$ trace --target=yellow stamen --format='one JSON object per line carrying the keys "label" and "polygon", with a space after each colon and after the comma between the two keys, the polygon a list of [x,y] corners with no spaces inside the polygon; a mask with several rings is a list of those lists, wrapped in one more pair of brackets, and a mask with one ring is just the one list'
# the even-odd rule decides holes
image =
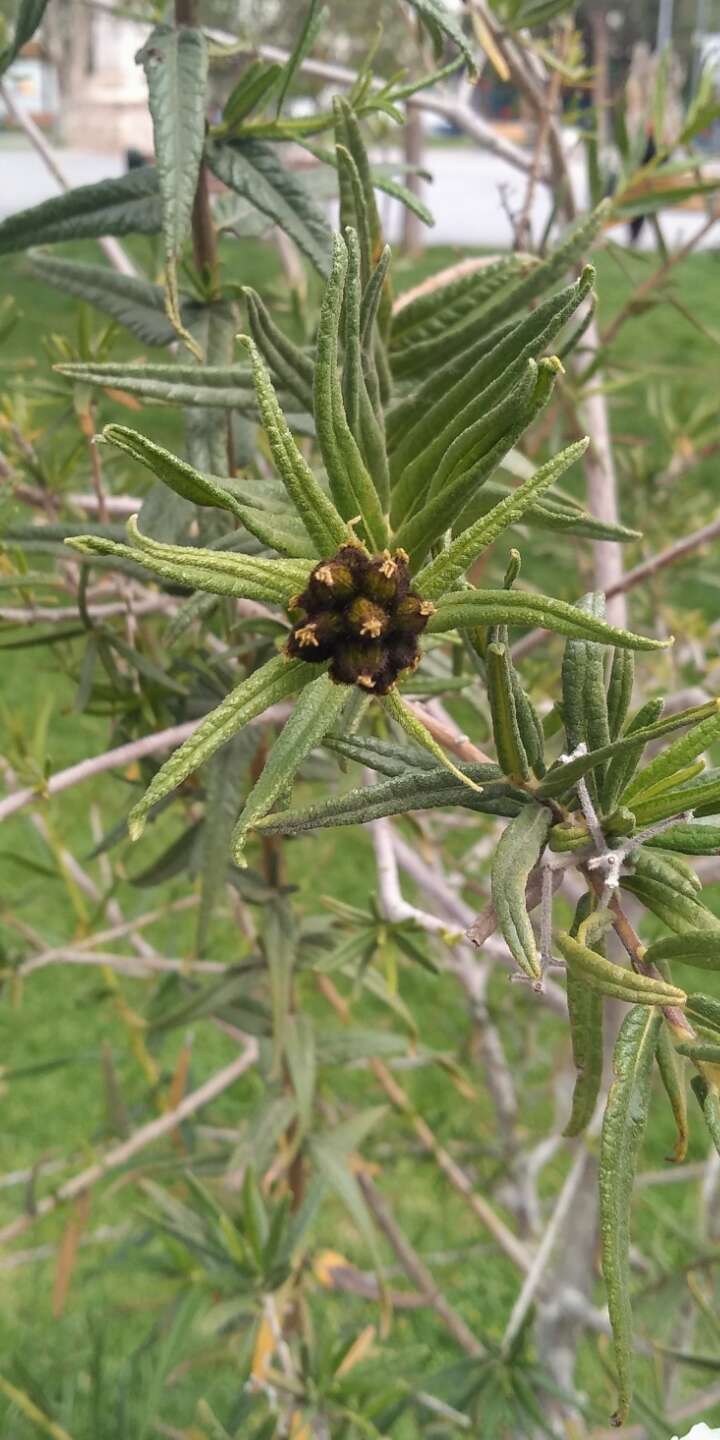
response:
{"label": "yellow stamen", "polygon": [[314,578],[320,583],[332,587],[334,583],[332,571],[329,565],[325,564],[319,567],[315,572]]}
{"label": "yellow stamen", "polygon": [[365,673],[358,675],[357,684],[367,689],[375,689],[375,678],[369,673]]}
{"label": "yellow stamen", "polygon": [[375,616],[371,616],[362,623],[360,630],[360,634],[376,638],[382,634],[383,624],[379,617]]}
{"label": "yellow stamen", "polygon": [[319,643],[315,630],[315,625],[312,622],[299,628],[295,633],[295,638],[301,647],[309,646],[312,647],[318,647]]}

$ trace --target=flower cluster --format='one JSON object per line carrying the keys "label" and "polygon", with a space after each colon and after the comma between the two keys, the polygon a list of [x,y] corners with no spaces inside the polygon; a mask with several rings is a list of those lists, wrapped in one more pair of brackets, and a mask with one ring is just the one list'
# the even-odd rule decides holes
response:
{"label": "flower cluster", "polygon": [[319,563],[311,573],[306,589],[292,600],[289,609],[305,612],[293,627],[286,649],[289,656],[319,663],[330,660],[329,674],[337,684],[358,685],[378,695],[386,695],[401,672],[414,669],[420,660],[418,638],[436,608],[411,590],[407,553],[402,549],[371,556],[359,545],[348,544],[340,548],[332,558]]}

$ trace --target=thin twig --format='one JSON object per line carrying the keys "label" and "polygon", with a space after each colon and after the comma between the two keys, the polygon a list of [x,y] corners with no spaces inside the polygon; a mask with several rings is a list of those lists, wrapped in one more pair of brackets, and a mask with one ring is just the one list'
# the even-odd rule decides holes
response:
{"label": "thin twig", "polygon": [[385,1200],[367,1175],[361,1173],[358,1178],[361,1189],[378,1226],[386,1237],[405,1272],[441,1320],[451,1336],[464,1352],[474,1358],[481,1358],[485,1353],[484,1348],[464,1320],[450,1304],[440,1289],[424,1262],[414,1249],[396,1222]]}
{"label": "thin twig", "polygon": [[124,1165],[145,1148],[168,1135],[186,1120],[226,1090],[256,1062],[259,1053],[256,1039],[245,1036],[245,1048],[241,1054],[183,1099],[178,1106],[147,1123],[126,1140],[107,1152],[96,1162],[66,1182],[54,1193],[37,1200],[33,1213],[21,1215],[0,1230],[0,1243],[11,1241],[24,1233],[38,1219],[42,1218],[95,1185],[112,1171]]}
{"label": "thin twig", "polygon": [[[38,799],[46,799],[106,771],[123,767],[146,756],[177,747],[192,735],[202,721],[198,718],[128,743],[95,757],[88,758],[53,775],[36,787],[27,787],[12,794],[0,801],[0,822]],[[246,723],[253,726],[267,724],[287,716],[287,707],[283,705],[271,707]]]}

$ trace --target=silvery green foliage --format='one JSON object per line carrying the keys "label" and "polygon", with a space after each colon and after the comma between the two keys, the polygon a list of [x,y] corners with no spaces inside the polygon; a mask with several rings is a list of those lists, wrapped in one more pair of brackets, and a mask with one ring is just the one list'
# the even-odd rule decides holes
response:
{"label": "silvery green foliage", "polygon": [[[510,489],[500,468],[551,399],[593,296],[594,269],[583,262],[609,213],[602,202],[544,258],[510,256],[407,299],[393,296],[391,255],[383,240],[374,190],[413,198],[369,164],[358,116],[376,109],[392,116],[411,87],[372,89],[367,73],[320,123],[282,119],[286,91],[323,18],[313,3],[288,66],[253,61],[231,93],[221,122],[206,133],[208,44],[200,28],[158,25],[139,54],[148,82],[158,166],[73,191],[0,223],[0,253],[101,235],[161,234],[165,258],[164,285],[39,251],[29,258],[36,277],[102,310],[145,345],[183,340],[199,363],[65,359],[56,370],[77,396],[108,388],[186,409],[188,444],[184,459],[127,426],[108,425],[98,440],[149,474],[175,505],[168,536],[152,535],[152,506],[127,529],[44,526],[18,538],[37,548],[69,544],[87,567],[116,568],[184,598],[166,633],[168,645],[204,622],[215,606],[239,600],[266,607],[254,630],[263,641],[247,674],[225,667],[228,689],[217,705],[206,702],[194,734],[157,769],[127,818],[132,839],[204,765],[206,812],[135,883],[150,885],[188,868],[201,875],[200,945],[232,858],[242,868],[253,840],[451,807],[506,821],[492,863],[494,917],[523,978],[542,990],[549,963],[564,964],[576,1082],[567,1136],[587,1128],[602,1089],[603,1011],[607,999],[626,1003],[602,1129],[600,1177],[603,1263],[618,1371],[618,1425],[631,1405],[633,1349],[629,1259],[632,1186],[656,1062],[678,1129],[675,1159],[684,1158],[688,1132],[683,1065],[695,1067],[692,1087],[712,1141],[720,1148],[720,1005],[713,997],[684,990],[684,972],[720,967],[720,929],[684,856],[718,853],[720,776],[702,757],[720,738],[719,702],[667,714],[655,700],[632,712],[634,653],[662,649],[661,642],[607,624],[602,595],[585,595],[574,605],[519,585],[520,555],[513,549],[503,585],[481,589],[471,579],[472,566],[510,528],[627,541],[637,532],[596,521],[557,483],[584,454],[588,439],[574,442]],[[254,1011],[239,994],[236,975],[208,986],[155,1023],[169,1029],[216,1011],[272,1043],[271,1075],[290,1077],[272,1124],[306,1146],[321,1189],[335,1191],[372,1247],[373,1233],[349,1156],[379,1118],[372,1109],[325,1132],[314,1127],[315,1080],[326,1039],[291,1003],[293,967],[304,950],[285,897],[239,868],[232,881],[261,912],[258,945],[270,978],[271,1013]],[[255,291],[244,289],[246,334],[236,350],[234,297],[218,293],[203,275],[183,293],[180,276],[203,166],[225,183],[257,224],[283,228],[322,281],[322,299],[307,344],[289,339]],[[258,1308],[287,1278],[310,1216],[266,1201],[247,1166],[241,1214],[231,1223],[195,1181],[196,1212],[148,1184],[158,1232],[208,1252],[220,1330],[238,1284]],[[440,646],[454,654],[456,674],[440,671],[441,689],[482,680],[496,756],[485,763],[451,762],[407,703],[407,693],[431,693]],[[550,715],[542,716],[512,656],[513,631],[536,626],[566,639]],[[292,807],[292,784],[322,744],[329,754],[374,770],[377,781]],[[305,143],[337,175],[341,231],[333,235],[311,191],[285,167],[275,142],[291,135]],[[250,723],[272,705],[290,701],[291,715],[244,795],[238,782]],[[227,420],[258,428],[274,473],[230,474],[225,441]],[[570,929],[552,929],[552,873],[570,857],[587,885]],[[440,0],[410,0],[439,54],[448,39],[473,59],[465,32]],[[539,25],[566,7],[551,0],[498,2],[493,9],[511,28]],[[620,905],[627,891],[670,932],[645,949],[629,932]],[[119,655],[153,685],[185,693],[171,673],[114,637]],[[43,11],[27,0],[1,64],[13,58]],[[378,1036],[349,1029],[343,1058],[380,1054]],[[361,913],[354,957],[374,953],[378,916]],[[405,926],[397,940],[409,959],[433,968]],[[613,927],[625,943],[630,965],[604,954]],[[404,1015],[401,1002],[374,977],[375,995]],[[325,129],[336,142],[328,152],[312,142]],[[91,636],[93,662],[108,637]],[[542,896],[540,935],[530,916]],[[387,1053],[405,1053],[394,1035]]]}

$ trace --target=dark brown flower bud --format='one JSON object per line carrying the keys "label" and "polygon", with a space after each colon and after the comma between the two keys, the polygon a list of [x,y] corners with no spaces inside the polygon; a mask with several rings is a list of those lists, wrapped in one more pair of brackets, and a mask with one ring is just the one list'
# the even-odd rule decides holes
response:
{"label": "dark brown flower bud", "polygon": [[360,637],[368,639],[376,639],[383,635],[388,628],[389,618],[386,612],[378,605],[369,599],[358,597],[352,601],[345,611],[345,618],[349,630]]}
{"label": "dark brown flower bud", "polygon": [[365,643],[357,642],[341,644],[336,649],[330,669],[331,678],[337,682],[354,685],[359,684],[367,689],[375,689],[375,676],[381,666],[383,656],[381,646],[375,642]]}
{"label": "dark brown flower bud", "polygon": [[393,615],[393,631],[400,631],[415,635],[421,633],[424,629],[430,616],[435,613],[435,606],[429,601],[423,600],[415,594],[409,592],[395,607]]}
{"label": "dark brown flower bud", "polygon": [[408,556],[403,549],[392,552],[385,550],[383,554],[370,560],[362,581],[362,588],[365,595],[382,605],[390,606],[407,593],[409,585]]}
{"label": "dark brown flower bud", "polygon": [[289,636],[285,653],[312,663],[330,662],[329,674],[336,683],[358,686],[377,695],[387,694],[400,674],[414,668],[419,662],[418,638],[435,606],[411,592],[408,557],[402,549],[370,557],[361,545],[348,544],[340,548],[335,555],[319,563],[311,573],[306,589],[291,601],[288,609],[302,611]]}

